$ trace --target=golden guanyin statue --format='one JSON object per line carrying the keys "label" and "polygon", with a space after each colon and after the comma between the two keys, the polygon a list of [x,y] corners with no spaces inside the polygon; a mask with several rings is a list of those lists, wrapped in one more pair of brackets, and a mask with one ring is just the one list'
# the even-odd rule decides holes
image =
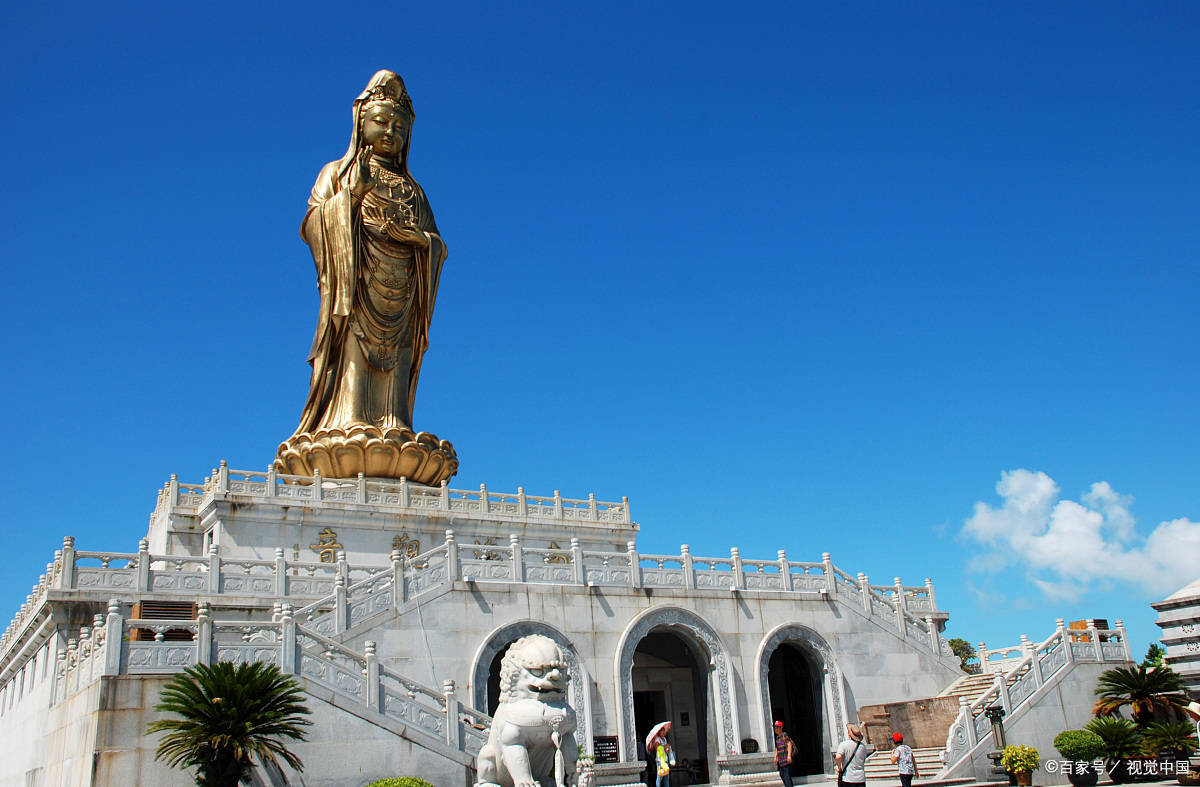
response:
{"label": "golden guanyin statue", "polygon": [[408,151],[414,112],[404,84],[398,74],[385,70],[377,73],[353,103],[353,127],[349,149],[341,159],[326,164],[317,177],[300,231],[316,263],[320,302],[317,326],[309,358],[312,369],[309,394],[296,433],[279,447],[275,467],[284,473],[344,478],[362,473],[369,477],[401,478],[433,486],[455,474],[459,462],[451,443],[412,429],[414,398],[446,250],[425,194],[408,170]]}

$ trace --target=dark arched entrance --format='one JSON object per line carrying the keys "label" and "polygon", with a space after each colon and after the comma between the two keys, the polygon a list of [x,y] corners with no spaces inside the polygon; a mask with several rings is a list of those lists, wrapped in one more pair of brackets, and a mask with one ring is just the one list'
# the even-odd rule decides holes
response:
{"label": "dark arched entrance", "polygon": [[772,719],[783,722],[785,731],[792,737],[796,745],[796,753],[791,769],[792,776],[800,776],[824,773],[824,764],[822,718],[822,673],[820,668],[803,648],[791,642],[786,642],[779,645],[770,656],[768,667],[768,681]]}
{"label": "dark arched entrance", "polygon": [[633,654],[632,680],[635,732],[640,752],[644,750],[644,739],[654,724],[671,720],[673,728],[670,738],[675,750],[677,766],[682,768],[685,759],[699,771],[700,783],[708,782],[710,710],[707,661],[688,640],[666,627],[652,629],[638,644]]}

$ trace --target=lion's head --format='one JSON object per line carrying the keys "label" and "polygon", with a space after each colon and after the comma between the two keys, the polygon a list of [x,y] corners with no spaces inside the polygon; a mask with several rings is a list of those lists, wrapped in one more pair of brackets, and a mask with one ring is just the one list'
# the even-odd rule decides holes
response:
{"label": "lion's head", "polygon": [[511,644],[502,659],[500,671],[501,703],[530,698],[549,704],[558,704],[564,701],[569,676],[566,662],[560,649],[550,638],[543,635],[531,635],[520,638]]}

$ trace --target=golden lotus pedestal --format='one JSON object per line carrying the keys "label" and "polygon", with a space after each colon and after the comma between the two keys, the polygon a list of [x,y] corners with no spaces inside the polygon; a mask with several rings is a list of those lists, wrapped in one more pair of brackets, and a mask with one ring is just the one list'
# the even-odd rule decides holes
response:
{"label": "golden lotus pedestal", "polygon": [[414,483],[436,486],[456,474],[459,462],[452,444],[426,432],[415,433],[406,429],[381,430],[372,426],[355,426],[345,430],[334,428],[296,434],[280,445],[274,464],[275,471],[295,475],[312,476],[316,470],[327,478],[352,478],[360,474],[375,478],[405,478]]}

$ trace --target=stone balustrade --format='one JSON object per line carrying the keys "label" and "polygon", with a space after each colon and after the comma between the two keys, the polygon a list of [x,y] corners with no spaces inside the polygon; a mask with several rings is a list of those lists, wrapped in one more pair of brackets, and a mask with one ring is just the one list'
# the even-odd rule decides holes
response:
{"label": "stone balustrade", "polygon": [[[1056,674],[1075,662],[1083,661],[1118,664],[1131,662],[1132,658],[1123,621],[1117,620],[1113,629],[1097,629],[1093,623],[1088,629],[1066,630],[1063,618],[1058,618],[1055,633],[1040,643],[1034,643],[1022,634],[1020,646],[989,649],[981,642],[978,651],[985,673],[998,663],[1005,668],[994,672],[994,682],[988,690],[971,703],[961,698],[959,716],[949,729],[943,761],[947,769],[965,757],[991,734],[992,726],[984,711],[998,704],[1008,717]],[[1087,641],[1074,640],[1072,636],[1086,635]],[[1003,656],[1003,661],[992,661],[995,656]],[[1019,658],[1012,657],[1013,651],[1021,653]]]}
{"label": "stone balustrade", "polygon": [[[119,599],[108,601],[107,615],[96,615],[92,626],[82,628],[58,657],[51,703],[57,705],[104,676],[171,674],[196,664],[265,662],[276,665],[282,672],[298,676],[368,710],[404,723],[408,728],[428,737],[431,744],[458,752],[464,760],[475,757],[485,740],[492,718],[459,703],[454,681],[446,680],[440,691],[381,666],[374,643],[368,641],[360,654],[316,632],[297,620],[289,603],[277,604],[271,620],[214,620],[208,604],[201,603],[195,621],[125,618]],[[168,632],[188,631],[190,640],[168,639]],[[152,632],[153,638],[134,640],[133,632]]]}
{"label": "stone balustrade", "polygon": [[833,565],[829,553],[823,553],[821,562],[792,562],[781,549],[774,560],[744,559],[734,547],[728,557],[695,557],[685,543],[678,555],[640,554],[632,541],[623,552],[584,550],[573,537],[567,550],[527,546],[516,533],[504,545],[459,545],[453,530],[446,530],[443,543],[412,557],[393,551],[389,566],[349,566],[342,551],[333,563],[291,561],[277,548],[273,560],[224,558],[215,544],[205,557],[151,554],[145,538],[134,553],[76,551],[74,538],[68,536],[40,583],[36,601],[32,596],[4,636],[0,665],[12,666],[5,660],[50,589],[147,594],[192,598],[245,597],[299,604],[295,616],[322,636],[336,635],[384,611],[401,609],[409,599],[455,581],[560,584],[593,587],[657,588],[735,593],[774,592],[828,599],[852,606],[905,639],[921,643],[937,655],[951,652],[936,623],[938,613],[931,580],[920,586],[903,586],[898,577],[892,586],[872,586],[864,573],[855,577]]}
{"label": "stone balustrade", "polygon": [[174,474],[160,491],[151,520],[174,514],[194,515],[211,499],[234,495],[263,499],[282,499],[316,506],[325,502],[364,503],[390,508],[415,510],[435,514],[465,514],[491,518],[595,524],[632,524],[628,499],[617,502],[598,502],[592,493],[585,499],[564,498],[556,489],[551,497],[527,495],[521,487],[515,494],[490,492],[484,484],[477,490],[451,489],[444,481],[440,487],[430,487],[401,480],[366,479],[361,475],[353,479],[327,479],[320,476],[297,476],[278,473],[271,468],[264,472],[230,470],[224,460],[202,484],[181,484]]}

